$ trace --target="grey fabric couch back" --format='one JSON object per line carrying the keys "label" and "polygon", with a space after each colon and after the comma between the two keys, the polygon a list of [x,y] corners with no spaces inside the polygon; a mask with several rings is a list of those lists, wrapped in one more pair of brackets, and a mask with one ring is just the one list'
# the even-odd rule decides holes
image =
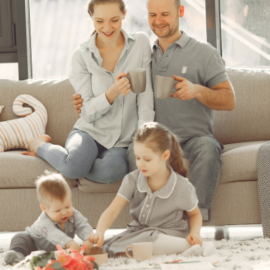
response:
{"label": "grey fabric couch back", "polygon": [[236,105],[234,110],[230,112],[226,111],[214,111],[214,136],[219,142],[225,144],[242,142],[270,140],[270,70],[266,71],[242,70],[232,70],[228,69],[227,71],[236,94]]}
{"label": "grey fabric couch back", "polygon": [[[270,140],[270,70],[266,71],[232,70],[228,69],[228,74],[236,93],[236,104],[235,108],[232,112],[224,111],[214,111],[214,135],[217,140],[223,144],[253,141]],[[0,80],[0,105],[6,105],[0,117],[0,121],[4,121],[17,118],[12,111],[12,105],[15,98],[22,93],[31,95],[38,99],[46,107],[48,114],[47,134],[51,136],[54,143],[64,146],[67,137],[74,124],[79,116],[73,108],[73,98],[74,90],[67,78],[62,80],[34,80],[20,81]]]}

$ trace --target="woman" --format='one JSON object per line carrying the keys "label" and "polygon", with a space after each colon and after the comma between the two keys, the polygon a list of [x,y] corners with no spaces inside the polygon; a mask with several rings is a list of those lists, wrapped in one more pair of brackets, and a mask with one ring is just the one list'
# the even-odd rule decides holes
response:
{"label": "woman", "polygon": [[[81,116],[75,124],[66,141],[65,148],[51,144],[51,139],[47,134],[34,139],[28,144],[28,152],[22,154],[36,155],[45,160],[65,176],[71,178],[84,178],[101,183],[112,183],[122,179],[127,172],[126,150],[131,143],[132,137],[139,126],[148,121],[153,121],[154,117],[153,104],[153,92],[151,86],[150,68],[151,56],[151,51],[149,39],[145,33],[137,33],[129,34],[122,29],[122,22],[126,15],[126,8],[123,0],[91,0],[88,5],[88,11],[94,23],[95,31],[90,38],[75,50],[72,60],[72,68],[69,79],[77,94],[80,94],[84,102],[81,111]],[[126,71],[139,67],[146,68],[147,80],[145,92],[137,95],[130,91],[130,86]]]}

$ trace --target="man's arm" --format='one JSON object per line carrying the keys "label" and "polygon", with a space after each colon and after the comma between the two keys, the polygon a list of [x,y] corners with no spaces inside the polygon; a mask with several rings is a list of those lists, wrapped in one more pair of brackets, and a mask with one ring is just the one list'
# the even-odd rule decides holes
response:
{"label": "man's arm", "polygon": [[74,103],[74,108],[77,112],[79,114],[81,113],[81,109],[83,101],[83,99],[82,99],[80,94],[75,94],[73,95]]}
{"label": "man's arm", "polygon": [[177,76],[173,76],[173,78],[180,82],[175,85],[177,91],[170,97],[174,98],[178,98],[182,100],[190,100],[195,98],[203,104],[208,107],[215,110],[223,110],[232,111],[235,106],[235,94],[232,86],[230,81],[226,81],[214,86],[210,88],[196,84],[192,83],[186,79]]}

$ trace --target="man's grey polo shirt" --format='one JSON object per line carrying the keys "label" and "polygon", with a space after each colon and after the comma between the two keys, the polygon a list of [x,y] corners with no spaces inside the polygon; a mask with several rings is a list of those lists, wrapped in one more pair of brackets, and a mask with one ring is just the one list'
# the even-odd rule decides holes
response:
{"label": "man's grey polo shirt", "polygon": [[[153,46],[152,65],[152,81],[154,86],[156,75],[171,77],[173,75],[179,76],[185,78],[193,83],[208,87],[212,87],[229,79],[225,69],[225,64],[218,51],[208,43],[201,42],[189,36],[183,31],[180,39],[168,47],[164,54],[156,41]],[[187,100],[183,101],[179,99],[171,98],[164,100],[155,98],[156,121],[166,126],[183,141],[195,136],[213,136],[213,110],[199,102],[197,99]]]}

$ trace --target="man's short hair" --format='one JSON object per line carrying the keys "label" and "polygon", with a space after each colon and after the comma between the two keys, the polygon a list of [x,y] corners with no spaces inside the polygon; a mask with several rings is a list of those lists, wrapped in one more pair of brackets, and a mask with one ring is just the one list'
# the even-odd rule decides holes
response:
{"label": "man's short hair", "polygon": [[[175,3],[178,10],[181,4],[181,0],[175,0]],[[146,2],[148,5],[149,0],[147,0]]]}
{"label": "man's short hair", "polygon": [[181,5],[181,0],[175,0],[177,8],[178,8],[178,10]]}
{"label": "man's short hair", "polygon": [[67,195],[71,196],[71,191],[69,186],[61,174],[57,173],[53,173],[45,170],[45,174],[38,178],[37,182],[36,180],[37,196],[40,204],[42,204],[47,207],[49,206],[51,201],[55,200],[59,200],[63,202]]}

